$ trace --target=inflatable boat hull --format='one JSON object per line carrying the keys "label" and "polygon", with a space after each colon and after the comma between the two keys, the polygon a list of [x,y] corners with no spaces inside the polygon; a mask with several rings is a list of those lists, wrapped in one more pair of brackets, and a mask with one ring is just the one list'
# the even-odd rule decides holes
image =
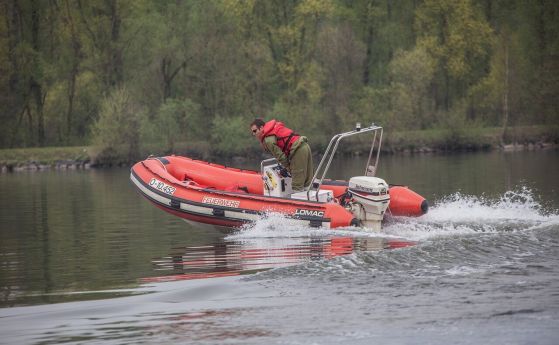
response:
{"label": "inflatable boat hull", "polygon": [[[177,156],[149,158],[134,165],[131,169],[131,181],[141,194],[161,209],[176,216],[195,222],[227,227],[238,227],[246,223],[253,222],[269,213],[280,213],[294,222],[306,226],[332,228],[345,227],[360,224],[351,212],[338,203],[326,203],[265,196],[261,175],[255,171],[243,170]],[[421,200],[416,200],[403,208],[397,205],[404,205],[403,200],[409,201],[406,195],[414,192],[406,188],[395,189],[397,203],[395,209],[399,212],[405,211],[406,215],[419,215],[424,213],[421,209]],[[320,188],[333,190],[335,198],[341,198],[347,190],[347,181],[326,181]],[[390,188],[391,198],[395,196]],[[391,210],[394,205],[390,202]]]}

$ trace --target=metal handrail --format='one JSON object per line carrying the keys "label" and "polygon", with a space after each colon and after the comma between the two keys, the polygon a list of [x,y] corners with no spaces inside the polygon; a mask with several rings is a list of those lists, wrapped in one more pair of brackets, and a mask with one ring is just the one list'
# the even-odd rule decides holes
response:
{"label": "metal handrail", "polygon": [[[368,176],[368,170],[370,166],[370,162],[372,157],[372,153],[373,153],[377,135],[377,130],[374,131],[374,136],[371,147],[366,167],[365,168],[365,175]],[[379,142],[377,150],[377,155],[375,161],[375,171],[373,171],[373,177],[376,173],[376,169],[379,160],[381,147],[382,143],[383,129],[379,127],[380,131]]]}
{"label": "metal handrail", "polygon": [[376,168],[378,165],[383,131],[382,127],[376,126],[374,123],[370,126],[365,128],[361,128],[359,123],[354,130],[347,132],[334,135],[330,141],[324,154],[311,180],[311,184],[307,191],[307,199],[310,200],[310,192],[313,190],[315,182],[324,163],[327,159],[327,163],[318,182],[316,189],[316,201],[318,201],[318,193],[335,154],[340,141],[344,138],[359,134],[365,133],[373,131],[374,135],[366,167],[365,168],[365,175],[368,175],[368,171],[377,136],[377,131],[380,130],[379,145],[375,162],[375,170],[372,174],[376,173]]}

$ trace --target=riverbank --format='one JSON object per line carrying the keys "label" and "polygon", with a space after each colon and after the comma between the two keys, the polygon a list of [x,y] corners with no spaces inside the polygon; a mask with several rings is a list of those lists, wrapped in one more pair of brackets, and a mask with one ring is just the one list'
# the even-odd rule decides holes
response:
{"label": "riverbank", "polygon": [[399,132],[387,135],[384,144],[384,151],[395,153],[441,153],[472,151],[488,151],[492,150],[513,151],[551,149],[559,147],[559,126],[519,126],[508,128],[501,142],[502,129],[497,127],[472,128],[460,129],[447,129],[443,130],[435,129]]}
{"label": "riverbank", "polygon": [[[488,151],[495,150],[510,151],[559,149],[559,126],[525,126],[511,128],[506,132],[503,145],[500,141],[500,128],[482,128],[457,131],[441,130],[425,130],[384,133],[382,152],[388,154],[430,154],[475,151]],[[0,169],[1,173],[23,171],[62,170],[74,170],[116,166],[129,166],[136,161],[153,154],[158,155],[171,154],[155,146],[142,148],[136,159],[131,159],[127,157],[112,157],[108,160],[100,156],[97,149],[91,146],[79,146],[75,147],[57,147],[0,149]],[[223,155],[219,155],[211,151],[208,143],[178,143],[173,153],[206,160],[219,161],[225,159],[233,159],[258,158],[263,155],[258,145],[241,157]],[[370,138],[361,141],[351,142],[341,147],[340,153],[347,155],[357,155],[366,154],[370,146]],[[312,144],[315,154],[323,152],[328,143],[328,139],[322,140],[318,139]]]}
{"label": "riverbank", "polygon": [[66,170],[87,169],[91,168],[92,162],[91,148],[87,146],[80,146],[76,147],[54,147],[30,148],[0,149],[0,172],[37,171],[56,169],[59,170]]}

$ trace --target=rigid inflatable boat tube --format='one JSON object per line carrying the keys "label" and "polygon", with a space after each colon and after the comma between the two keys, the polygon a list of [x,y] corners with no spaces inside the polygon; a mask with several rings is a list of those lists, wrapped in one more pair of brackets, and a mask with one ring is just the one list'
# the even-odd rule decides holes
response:
{"label": "rigid inflatable boat tube", "polygon": [[[203,223],[232,227],[236,227],[244,223],[251,222],[262,217],[269,212],[276,212],[283,213],[294,222],[299,222],[303,225],[330,228],[350,225],[352,214],[336,203],[332,204],[262,196],[261,195],[221,191],[214,189],[202,188],[193,184],[186,185],[179,181],[173,176],[156,160],[151,159],[136,164],[132,167],[130,178],[132,182],[143,195],[161,209],[179,217]],[[236,201],[236,206],[221,205],[202,200],[209,199]],[[151,183],[153,179],[169,185],[153,187]],[[315,211],[317,215],[309,213]]]}
{"label": "rigid inflatable boat tube", "polygon": [[390,186],[390,203],[389,207],[390,213],[394,216],[411,216],[418,217],[428,212],[428,203],[426,199],[405,186]]}

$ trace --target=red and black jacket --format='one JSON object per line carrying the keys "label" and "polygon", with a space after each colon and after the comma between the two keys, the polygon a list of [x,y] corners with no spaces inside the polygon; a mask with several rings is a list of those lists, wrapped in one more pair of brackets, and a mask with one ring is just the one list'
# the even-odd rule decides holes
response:
{"label": "red and black jacket", "polygon": [[260,138],[261,142],[264,147],[264,141],[265,137],[272,136],[276,136],[277,145],[288,158],[293,143],[299,139],[300,135],[297,134],[292,130],[288,128],[281,122],[273,119],[265,123],[265,125],[263,126]]}

